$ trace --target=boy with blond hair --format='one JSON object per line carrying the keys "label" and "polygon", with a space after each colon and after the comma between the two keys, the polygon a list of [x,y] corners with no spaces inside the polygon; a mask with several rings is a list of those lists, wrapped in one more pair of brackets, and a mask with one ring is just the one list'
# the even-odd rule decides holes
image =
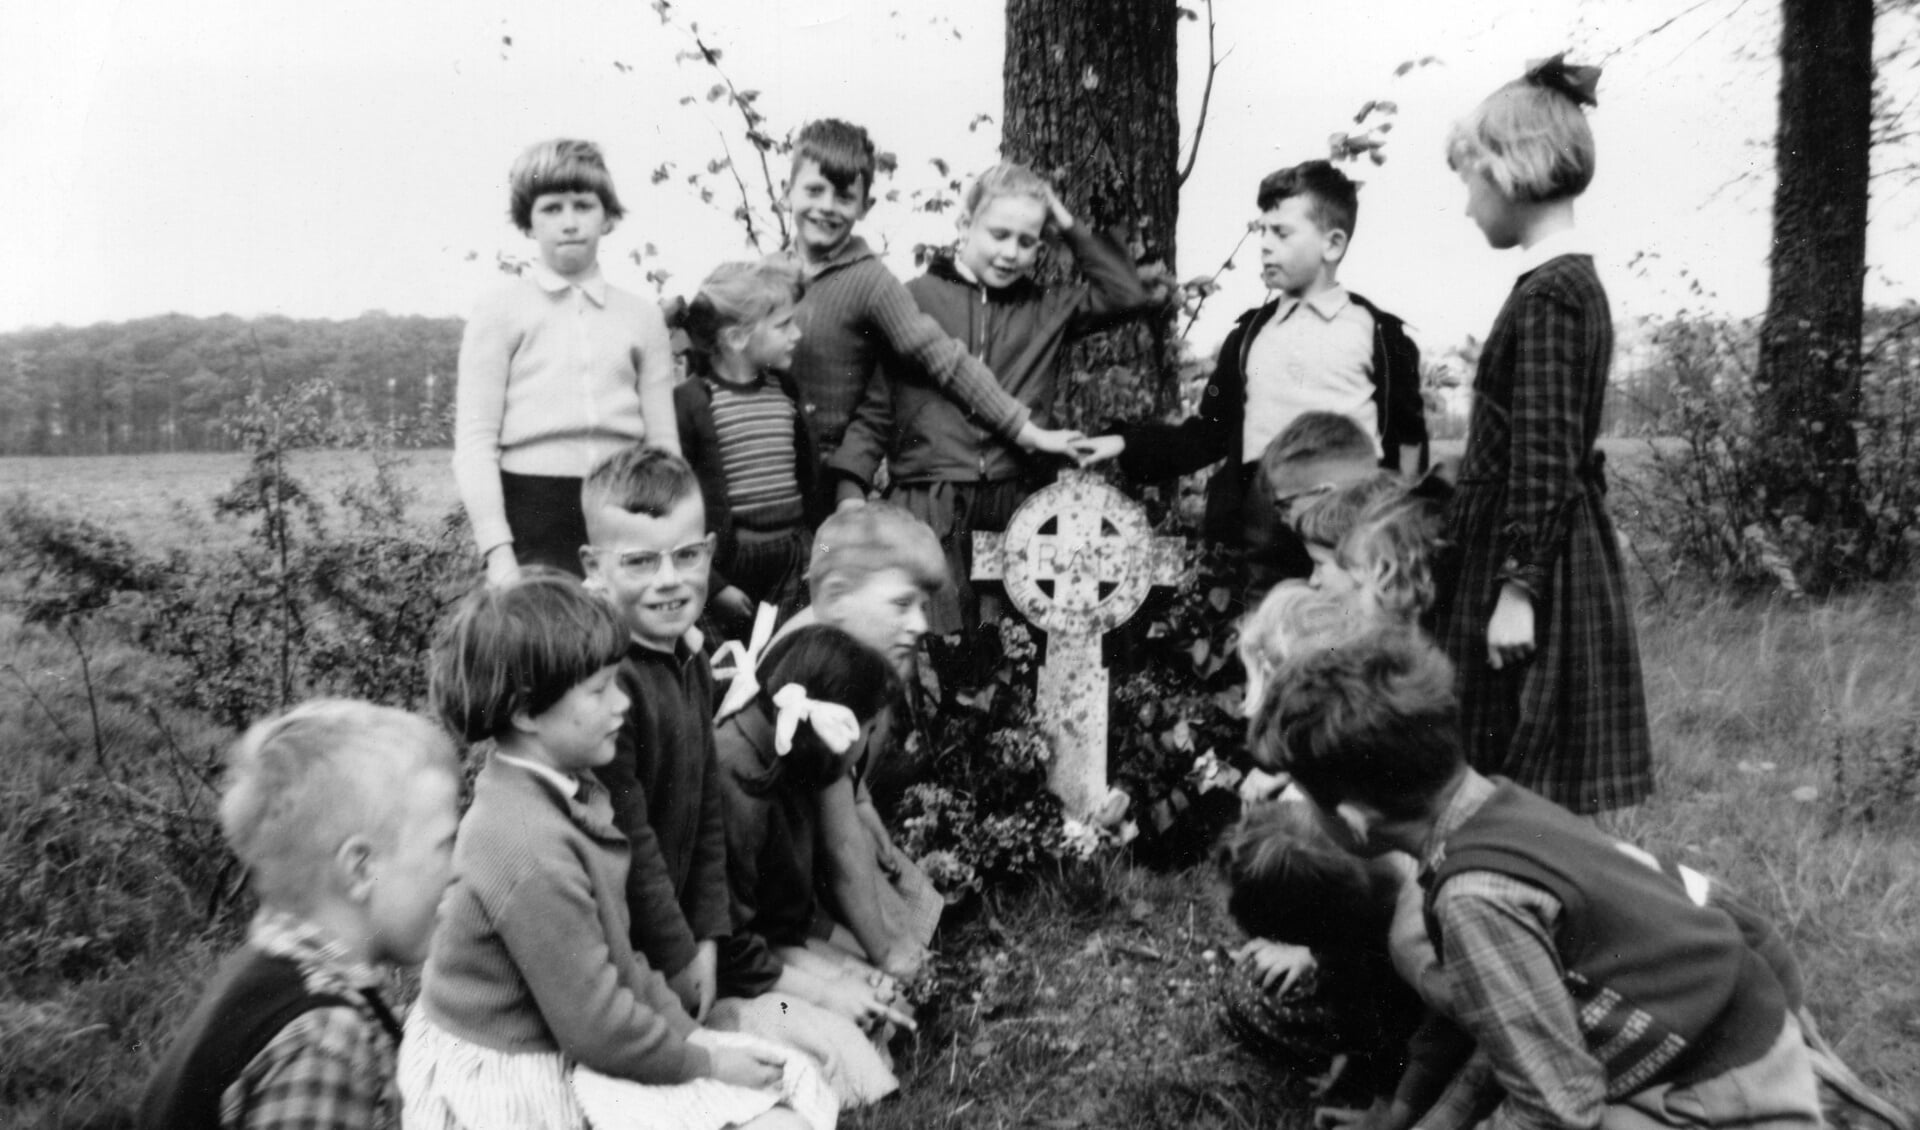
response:
{"label": "boy with blond hair", "polygon": [[138,1118],[146,1128],[229,1127],[346,1130],[398,1127],[401,1105],[394,1081],[400,1026],[381,996],[389,967],[412,967],[423,961],[439,898],[450,878],[459,781],[451,743],[435,726],[407,712],[357,701],[321,699],[254,726],[233,748],[220,806],[221,827],[261,903],[243,945],[217,973],[148,1085]]}
{"label": "boy with blond hair", "polygon": [[[945,903],[918,866],[896,847],[875,802],[871,784],[878,778],[885,794],[895,797],[924,767],[909,762],[910,704],[903,696],[887,707],[850,756],[854,769],[822,792],[821,824],[826,855],[824,892],[853,937],[842,941],[890,976],[910,977],[921,969]],[[878,501],[831,515],[817,531],[808,576],[812,604],[782,626],[781,636],[816,623],[837,627],[886,659],[908,688],[928,626],[927,604],[948,583],[947,560],[937,537],[927,525],[894,502]],[[742,671],[730,687],[719,714],[724,718],[751,701],[759,686],[751,671]]]}

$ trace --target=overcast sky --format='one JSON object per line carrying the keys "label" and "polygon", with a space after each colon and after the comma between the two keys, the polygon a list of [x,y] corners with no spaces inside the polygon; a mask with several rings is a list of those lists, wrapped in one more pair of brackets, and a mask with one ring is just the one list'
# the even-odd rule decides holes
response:
{"label": "overcast sky", "polygon": [[[1,241],[0,330],[181,312],[349,317],[366,310],[461,315],[495,270],[494,255],[531,249],[505,219],[505,169],[524,144],[556,134],[596,138],[607,150],[631,215],[602,248],[610,276],[649,291],[632,256],[651,242],[677,293],[744,247],[728,195],[704,207],[678,179],[655,187],[647,174],[663,160],[692,169],[719,155],[719,130],[745,156],[732,121],[705,103],[679,105],[714,82],[711,71],[673,61],[687,41],[638,0],[66,0],[0,7],[0,207],[11,220]],[[1462,216],[1464,193],[1440,152],[1448,124],[1532,57],[1563,49],[1608,63],[1595,116],[1601,173],[1580,208],[1621,314],[1658,313],[1689,305],[1756,313],[1764,302],[1775,68],[1769,0],[1473,0],[1217,0],[1219,74],[1197,168],[1182,197],[1181,276],[1211,272],[1240,236],[1263,172],[1317,155],[1365,100],[1391,97],[1401,108],[1383,167],[1363,166],[1362,215],[1344,281],[1410,319],[1430,352],[1487,328],[1511,270]],[[824,114],[862,121],[901,160],[900,189],[929,184],[931,157],[975,170],[995,158],[1003,7],[996,1],[682,0],[676,10],[708,32],[736,83],[757,90],[777,132]],[[1870,298],[1894,302],[1920,294],[1920,251],[1911,196],[1876,186]],[[907,274],[913,242],[950,236],[952,222],[883,203],[869,225]],[[1232,314],[1260,298],[1250,248],[1193,337],[1215,342]],[[1191,129],[1207,60],[1203,24],[1182,24],[1182,114]],[[1396,64],[1426,55],[1440,61],[1396,79]]]}

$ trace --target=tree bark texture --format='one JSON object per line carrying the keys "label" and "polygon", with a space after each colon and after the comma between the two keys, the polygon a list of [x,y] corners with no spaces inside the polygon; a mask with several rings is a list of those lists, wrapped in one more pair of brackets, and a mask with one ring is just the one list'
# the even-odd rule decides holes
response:
{"label": "tree bark texture", "polygon": [[1826,548],[1817,576],[1802,579],[1818,588],[1830,587],[1847,569],[1848,532],[1865,519],[1859,498],[1858,452],[1854,427],[1860,408],[1861,355],[1873,76],[1873,0],[1782,0],[1781,77],[1769,301],[1762,327],[1756,397],[1768,507],[1781,516],[1798,516],[1810,523]]}
{"label": "tree bark texture", "polygon": [[[1007,0],[1002,156],[1027,164],[1050,178],[1079,221],[1118,235],[1139,260],[1174,264],[1180,146],[1177,94],[1177,26],[1181,17],[1175,0]],[[1167,351],[1169,317],[1103,336],[1075,351],[1055,416],[1061,423],[1091,428],[1117,417],[1141,417],[1176,406],[1178,391]],[[1046,268],[1059,278],[1060,263]]]}

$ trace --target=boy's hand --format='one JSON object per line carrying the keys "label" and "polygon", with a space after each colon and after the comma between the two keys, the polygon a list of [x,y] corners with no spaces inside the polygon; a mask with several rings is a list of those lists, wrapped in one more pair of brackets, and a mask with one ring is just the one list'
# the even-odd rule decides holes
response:
{"label": "boy's hand", "polygon": [[1082,439],[1072,445],[1071,453],[1079,466],[1083,468],[1095,465],[1115,458],[1124,452],[1126,444],[1123,437],[1116,435],[1107,435]]}
{"label": "boy's hand", "polygon": [[1053,190],[1049,188],[1046,202],[1051,222],[1056,229],[1062,233],[1072,230],[1076,222],[1074,216]]}
{"label": "boy's hand", "polygon": [[1233,955],[1236,962],[1249,969],[1269,995],[1283,995],[1303,977],[1315,969],[1316,963],[1310,950],[1304,947],[1291,945],[1257,937],[1236,950]]}
{"label": "boy's hand", "polygon": [[784,1060],[770,1050],[747,1050],[731,1046],[720,1046],[707,1048],[710,1058],[710,1077],[733,1085],[754,1089],[768,1089],[777,1085],[781,1079]]}
{"label": "boy's hand", "polygon": [[1239,787],[1238,793],[1244,803],[1251,804],[1272,800],[1283,792],[1290,782],[1290,775],[1283,773],[1271,773],[1259,768],[1248,770]]}
{"label": "boy's hand", "polygon": [[717,995],[717,942],[711,938],[698,943],[694,959],[690,964],[694,971],[699,1007],[693,1018],[703,1023]]}
{"label": "boy's hand", "polygon": [[910,943],[897,946],[881,964],[881,972],[897,981],[912,981],[918,976],[925,965],[929,955],[925,947]]}
{"label": "boy's hand", "polygon": [[1532,600],[1525,590],[1509,582],[1503,586],[1487,629],[1488,661],[1491,668],[1498,670],[1530,659],[1535,649],[1535,620]]}
{"label": "boy's hand", "polygon": [[709,605],[718,620],[725,624],[742,623],[751,626],[755,612],[755,603],[744,591],[733,585],[728,585],[710,598]]}
{"label": "boy's hand", "polygon": [[501,587],[512,583],[518,579],[520,571],[515,553],[511,543],[493,547],[487,554],[485,560],[486,583],[494,587]]}
{"label": "boy's hand", "polygon": [[1041,429],[1029,421],[1022,426],[1017,439],[1018,445],[1026,450],[1059,455],[1070,455],[1072,447],[1086,438],[1078,431],[1062,429]]}
{"label": "boy's hand", "polygon": [[717,945],[712,939],[698,943],[694,958],[678,973],[668,979],[668,983],[688,1013],[697,1021],[703,1020],[714,999],[717,962]]}
{"label": "boy's hand", "polygon": [[890,978],[878,987],[867,984],[864,980],[848,978],[829,984],[829,1009],[847,1018],[864,1030],[870,1030],[884,1023],[892,1023],[912,1031],[917,1031],[917,1025],[913,1017],[893,1006],[898,994]]}

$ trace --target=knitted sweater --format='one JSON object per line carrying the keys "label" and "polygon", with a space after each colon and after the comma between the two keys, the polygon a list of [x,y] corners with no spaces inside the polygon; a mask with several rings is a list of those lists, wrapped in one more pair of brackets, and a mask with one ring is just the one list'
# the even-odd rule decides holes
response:
{"label": "knitted sweater", "polygon": [[1763,1056],[1781,1031],[1786,1004],[1781,984],[1733,916],[1689,892],[1686,877],[1664,870],[1657,859],[1605,836],[1558,806],[1508,781],[1499,785],[1473,816],[1448,836],[1428,889],[1428,927],[1437,948],[1446,953],[1442,927],[1448,880],[1468,871],[1495,871],[1540,887],[1557,899],[1564,913],[1554,942],[1588,1047],[1606,1070],[1609,1096],[1615,1098],[1658,1082],[1688,1083],[1754,1062]]}
{"label": "knitted sweater", "polygon": [[665,320],[657,305],[607,284],[597,273],[575,285],[538,266],[526,275],[505,280],[483,295],[465,329],[458,361],[453,470],[480,551],[511,542],[499,478],[502,470],[520,475],[584,478],[603,458],[647,439],[678,449],[671,422],[674,365]]}
{"label": "knitted sweater", "polygon": [[696,1027],[665,982],[630,946],[625,898],[629,843],[612,825],[612,810],[604,790],[584,776],[580,795],[569,801],[524,769],[492,758],[476,779],[473,802],[462,823],[454,854],[455,878],[440,905],[418,1002],[443,1030],[486,1048],[508,1053],[558,1052],[603,1074],[654,1084],[683,1082],[711,1073],[708,1052],[685,1039]]}
{"label": "knitted sweater", "polygon": [[683,639],[668,653],[631,642],[617,677],[631,704],[617,739],[615,759],[595,772],[610,794],[615,827],[632,842],[632,865],[624,891],[632,912],[631,941],[652,965],[669,975],[676,975],[693,959],[697,943],[727,935],[731,926],[725,855],[726,838],[714,743],[714,688],[710,663],[698,647]]}
{"label": "knitted sweater", "polygon": [[803,333],[790,370],[802,395],[801,405],[824,457],[836,450],[881,361],[895,359],[923,370],[935,385],[967,406],[994,433],[1012,442],[1028,419],[1029,410],[1002,388],[991,371],[967,354],[966,348],[918,308],[904,285],[875,256],[863,240],[855,236],[835,257],[811,270],[795,315]]}
{"label": "knitted sweater", "polygon": [[[1138,317],[1153,305],[1126,250],[1081,224],[1064,234],[1085,282],[1045,287],[1028,278],[993,291],[961,275],[950,252],[936,256],[926,272],[905,287],[921,308],[994,373],[1003,388],[1031,410],[1036,423],[1048,418],[1067,345],[1077,337]],[[967,406],[944,392],[921,371],[889,362],[883,380],[873,381],[831,464],[831,470],[870,487],[883,457],[894,482],[993,481],[1017,477],[1030,468],[1017,450],[989,434]]]}

